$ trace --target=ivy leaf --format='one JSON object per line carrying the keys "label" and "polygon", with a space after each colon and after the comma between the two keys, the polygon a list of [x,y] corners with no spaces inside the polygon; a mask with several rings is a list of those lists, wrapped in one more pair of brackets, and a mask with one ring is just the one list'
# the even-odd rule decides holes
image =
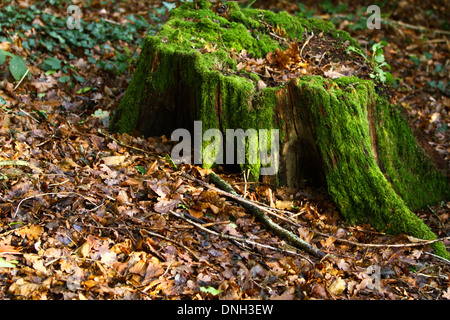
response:
{"label": "ivy leaf", "polygon": [[41,67],[44,71],[54,70],[58,70],[61,69],[61,63],[62,61],[58,59],[53,57],[49,57],[43,61],[43,63]]}
{"label": "ivy leaf", "polygon": [[97,118],[102,119],[107,118],[109,116],[109,112],[107,111],[103,111],[102,109],[98,109],[94,112],[93,116]]}
{"label": "ivy leaf", "polygon": [[62,83],[66,83],[70,80],[70,76],[62,76],[57,80]]}
{"label": "ivy leaf", "polygon": [[165,5],[163,6],[167,8],[168,12],[169,12],[174,9],[176,8],[176,4],[174,3],[164,2],[163,0],[162,4]]}
{"label": "ivy leaf", "polygon": [[19,81],[25,74],[28,70],[25,63],[21,57],[17,56],[13,56],[11,60],[10,61],[10,71],[16,81]]}
{"label": "ivy leaf", "polygon": [[76,92],[79,94],[81,94],[87,92],[91,90],[91,87],[85,87],[80,89]]}

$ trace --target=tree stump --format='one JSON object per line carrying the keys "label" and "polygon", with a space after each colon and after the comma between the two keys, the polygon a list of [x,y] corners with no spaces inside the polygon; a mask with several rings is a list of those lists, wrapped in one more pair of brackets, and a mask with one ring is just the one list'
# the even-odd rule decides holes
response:
{"label": "tree stump", "polygon": [[[348,54],[344,51],[348,45],[360,47],[346,32],[336,30],[332,24],[320,20],[295,18],[287,14],[253,9],[240,9],[236,3],[214,6],[204,0],[174,9],[159,35],[146,38],[133,78],[112,120],[111,130],[121,132],[138,131],[147,136],[171,135],[174,130],[184,128],[195,135],[195,121],[201,121],[201,135],[212,129],[219,129],[229,141],[221,141],[218,137],[194,142],[194,162],[209,166],[231,157],[214,148],[207,162],[201,153],[213,143],[243,148],[246,162],[241,164],[242,170],[250,170],[253,179],[259,179],[262,168],[277,165],[276,174],[261,176],[263,180],[298,188],[305,179],[313,183],[326,186],[343,216],[351,223],[369,223],[379,230],[393,234],[406,233],[421,239],[435,239],[434,233],[411,211],[449,198],[448,164],[440,163],[409,123],[402,109],[390,101],[382,87],[369,78],[370,69],[360,57]],[[261,166],[262,154],[257,152],[256,161],[248,162],[255,143],[260,150],[264,143],[269,151],[277,142],[261,129],[279,130],[279,157]],[[224,133],[231,129],[258,134],[268,139],[253,141],[249,135],[238,141]],[[434,243],[434,248],[439,255],[449,257],[443,243]]]}

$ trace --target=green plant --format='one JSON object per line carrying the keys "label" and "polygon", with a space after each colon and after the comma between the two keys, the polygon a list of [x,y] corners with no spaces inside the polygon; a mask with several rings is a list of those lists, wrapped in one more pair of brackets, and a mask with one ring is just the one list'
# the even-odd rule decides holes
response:
{"label": "green plant", "polygon": [[306,6],[303,3],[299,2],[297,3],[299,10],[300,11],[296,13],[297,16],[305,18],[311,18],[314,16],[315,12],[315,10],[314,9],[308,10]]}
{"label": "green plant", "polygon": [[444,81],[440,80],[439,81],[433,80],[432,81],[428,81],[429,86],[435,89],[438,89],[444,93],[445,93],[447,89],[447,85]]}
{"label": "green plant", "polygon": [[10,53],[10,52],[0,49],[0,65],[1,65],[6,62],[6,57],[10,57],[9,64],[9,70],[12,75],[16,81],[19,81],[28,71],[28,70],[24,61],[21,57]]}
{"label": "green plant", "polygon": [[[73,60],[79,58],[80,54],[95,62],[98,67],[104,70],[119,73],[124,73],[135,59],[134,51],[130,60],[130,52],[121,53],[123,49],[114,50],[110,44],[120,40],[136,47],[141,45],[144,34],[156,34],[163,24],[156,13],[150,12],[147,19],[141,16],[137,17],[131,14],[125,18],[130,22],[126,25],[116,24],[101,18],[95,21],[80,20],[82,30],[68,30],[66,23],[66,17],[53,15],[45,12],[46,6],[51,5],[65,6],[64,2],[50,0],[34,3],[26,9],[19,9],[15,6],[7,5],[0,10],[0,30],[14,30],[14,33],[22,39],[22,46],[32,52],[30,59],[35,59],[42,54],[53,54],[57,52],[68,60]],[[15,58],[10,52],[6,54],[11,57],[11,62],[17,71],[16,76],[11,72],[16,80],[20,70],[24,71],[24,64],[20,57]],[[95,58],[92,49],[95,45],[99,45],[101,51],[97,54],[110,56],[107,60],[99,60]],[[48,62],[47,67],[51,70],[58,70],[63,67],[55,59]],[[0,42],[12,40],[7,34],[0,33]],[[0,62],[6,58],[3,51],[0,55]],[[33,23],[36,17],[40,19],[41,23]],[[84,7],[89,10],[90,2]],[[61,80],[68,82],[67,77]],[[111,56],[109,52],[117,53]],[[146,21],[152,21],[152,25]],[[77,51],[77,57],[73,53]],[[163,7],[164,12],[167,7]],[[81,82],[74,76],[77,81]]]}
{"label": "green plant", "polygon": [[3,258],[0,258],[0,268],[15,268],[17,263],[19,262],[16,260],[12,260],[8,262]]}
{"label": "green plant", "polygon": [[388,44],[384,41],[381,41],[372,45],[372,55],[370,59],[366,53],[359,48],[352,46],[348,46],[346,50],[347,54],[348,54],[352,51],[360,55],[369,65],[373,71],[370,75],[370,77],[382,83],[394,84],[394,79],[391,73],[382,69],[385,68],[390,70],[390,66],[385,60],[385,59],[382,47]]}

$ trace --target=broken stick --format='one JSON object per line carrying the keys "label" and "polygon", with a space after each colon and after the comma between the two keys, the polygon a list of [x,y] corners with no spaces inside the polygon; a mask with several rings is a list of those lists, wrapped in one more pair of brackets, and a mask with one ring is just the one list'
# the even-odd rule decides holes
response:
{"label": "broken stick", "polygon": [[276,234],[290,242],[298,248],[308,252],[319,258],[324,258],[326,254],[309,243],[303,240],[296,235],[280,226],[273,221],[260,209],[258,205],[254,204],[247,200],[240,197],[232,187],[212,171],[208,176],[211,182],[215,184],[219,189],[212,186],[185,173],[182,174],[189,179],[197,182],[205,186],[229,197],[235,200],[247,210],[249,211],[265,225],[270,230],[274,231]]}

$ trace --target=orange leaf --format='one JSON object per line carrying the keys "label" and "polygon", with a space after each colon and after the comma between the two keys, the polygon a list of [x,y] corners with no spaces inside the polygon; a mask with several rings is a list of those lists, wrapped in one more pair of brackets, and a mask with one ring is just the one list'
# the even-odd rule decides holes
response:
{"label": "orange leaf", "polygon": [[31,225],[31,226],[18,230],[18,235],[22,237],[22,238],[27,237],[30,239],[32,239],[36,240],[41,236],[44,231],[44,229],[39,225]]}

